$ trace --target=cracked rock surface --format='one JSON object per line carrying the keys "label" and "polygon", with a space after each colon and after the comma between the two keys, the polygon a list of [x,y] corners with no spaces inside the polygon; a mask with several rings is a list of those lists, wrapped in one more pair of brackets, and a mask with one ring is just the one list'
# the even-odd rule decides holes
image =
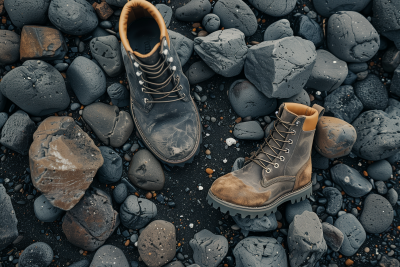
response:
{"label": "cracked rock surface", "polygon": [[400,2],[391,0],[373,0],[373,10],[374,10],[372,22],[378,31],[378,32],[382,34],[386,37],[394,42],[398,50],[400,50]]}
{"label": "cracked rock surface", "polygon": [[365,178],[356,170],[344,164],[338,164],[331,168],[331,175],[333,182],[337,183],[347,194],[353,197],[359,197],[363,196],[367,194],[372,190],[372,186],[370,182]]}
{"label": "cracked rock surface", "polygon": [[264,232],[271,231],[275,230],[278,226],[275,214],[273,212],[271,215],[258,218],[251,219],[247,217],[245,218],[240,218],[242,217],[236,215],[232,217],[235,222],[242,230],[256,232]]}
{"label": "cracked rock surface", "polygon": [[288,241],[290,267],[295,267],[310,267],[314,266],[327,250],[327,246],[323,234],[322,226],[317,215],[313,212],[305,211],[300,215],[296,215],[289,227],[287,243]]}
{"label": "cracked rock surface", "polygon": [[215,5],[213,11],[220,19],[220,25],[226,29],[235,28],[243,32],[247,36],[251,36],[256,32],[257,28],[257,19],[253,12],[248,5],[241,0],[219,0]]}
{"label": "cracked rock surface", "polygon": [[19,59],[20,41],[20,36],[14,32],[13,31],[5,30],[0,30],[0,51],[2,51],[2,53],[0,53],[0,64],[5,64],[3,65],[11,64],[15,62]]}
{"label": "cracked rock surface", "polygon": [[314,44],[311,41],[305,40],[300,37],[287,37],[282,39],[273,41],[267,41],[251,47],[248,51],[245,63],[244,70],[247,79],[256,86],[257,89],[270,98],[288,98],[300,93],[310,76],[316,60],[317,55]]}
{"label": "cracked rock surface", "polygon": [[250,3],[259,10],[271,16],[278,17],[284,16],[288,14],[294,9],[296,4],[296,0],[249,0]]}
{"label": "cracked rock surface", "polygon": [[125,111],[119,111],[118,107],[109,105],[99,102],[90,105],[86,107],[83,111],[82,117],[89,126],[94,132],[101,141],[106,145],[110,145],[114,147],[119,147],[123,145],[129,138],[133,130],[133,121],[129,113]]}
{"label": "cracked rock surface", "polygon": [[359,12],[363,10],[367,5],[370,1],[371,0],[314,0],[313,3],[317,13],[327,18],[339,11],[354,11]]}
{"label": "cracked rock surface", "polygon": [[113,209],[111,197],[101,190],[96,188],[91,188],[85,192],[84,196],[77,205],[67,212],[63,221],[62,228],[69,242],[85,250],[93,251],[103,245],[107,239],[114,231],[118,226],[120,222],[118,212]]}
{"label": "cracked rock surface", "polygon": [[225,30],[220,30],[212,33],[205,37],[198,37],[194,39],[194,48],[196,52],[203,60],[207,65],[217,73],[225,77],[231,77],[239,74],[243,68],[248,50],[245,41],[245,37],[243,33],[236,29],[229,29]]}
{"label": "cracked rock surface", "polygon": [[120,213],[121,223],[126,227],[130,229],[140,229],[146,226],[157,214],[157,208],[154,203],[146,199],[138,198],[134,195],[130,195],[124,201],[120,208]]}
{"label": "cracked rock surface", "polygon": [[210,33],[211,33],[219,29],[220,27],[221,22],[219,17],[215,14],[211,13],[213,14],[208,14],[203,18],[202,23],[202,24],[207,32]]}
{"label": "cracked rock surface", "polygon": [[334,187],[325,187],[322,192],[323,194],[327,199],[326,213],[333,216],[337,215],[341,208],[342,207],[343,199],[341,192],[336,188]]}
{"label": "cracked rock surface", "polygon": [[360,221],[364,228],[366,232],[376,234],[382,233],[389,228],[393,221],[394,215],[393,207],[386,198],[377,194],[370,194],[364,201],[364,207],[362,213],[360,217]]}
{"label": "cracked rock surface", "polygon": [[193,52],[194,43],[195,42],[181,34],[171,30],[168,30],[168,35],[169,33],[170,40],[179,58],[182,66],[184,66],[189,59]]}
{"label": "cracked rock surface", "polygon": [[380,42],[379,34],[367,19],[359,13],[351,11],[340,11],[330,17],[328,22],[327,39],[327,44],[330,51],[339,58],[347,62],[365,62],[371,59],[377,52],[379,50]]}
{"label": "cracked rock surface", "polygon": [[44,24],[47,20],[47,13],[49,5],[51,1],[49,0],[32,0],[28,1],[22,0],[4,0],[4,6],[13,24],[21,29],[25,25],[39,25]]}
{"label": "cracked rock surface", "polygon": [[3,184],[0,184],[0,214],[2,222],[0,225],[0,250],[2,250],[12,243],[18,236],[18,231],[17,227],[18,221],[10,197],[9,197]]}
{"label": "cracked rock surface", "polygon": [[33,137],[34,140],[29,151],[29,155],[31,174],[33,184],[49,201],[54,206],[64,210],[69,210],[74,207],[85,194],[85,190],[90,186],[97,171],[103,165],[103,160],[100,151],[89,136],[69,117],[49,117],[40,124]]}
{"label": "cracked rock surface", "polygon": [[261,237],[255,237],[251,236],[244,239],[237,244],[233,252],[236,260],[236,266],[239,267],[264,267],[262,266],[288,267],[286,253],[282,245],[278,243],[276,239],[273,238],[260,236]]}
{"label": "cracked rock surface", "polygon": [[26,112],[35,116],[42,116],[62,110],[68,107],[70,100],[63,77],[52,65],[40,60],[28,60],[23,63],[22,66],[16,68],[7,73],[2,80],[0,84],[0,90],[2,94]]}
{"label": "cracked rock surface", "polygon": [[354,91],[357,96],[363,104],[364,110],[383,110],[387,107],[388,103],[388,93],[386,88],[381,81],[378,76],[373,74],[369,74],[364,80],[356,82],[354,85]]}
{"label": "cracked rock surface", "polygon": [[122,159],[115,151],[108,147],[104,146],[100,146],[99,148],[101,152],[104,162],[102,166],[98,169],[97,176],[100,182],[105,184],[118,182],[120,179],[122,175]]}
{"label": "cracked rock surface", "polygon": [[117,38],[113,35],[108,35],[110,36],[105,36],[101,37],[93,38],[90,43],[90,49],[94,58],[98,61],[100,65],[106,74],[112,77],[118,76],[123,69],[122,54],[121,55],[120,45]]}
{"label": "cracked rock surface", "polygon": [[346,256],[350,256],[354,255],[364,242],[366,238],[366,232],[361,224],[354,215],[350,213],[346,213],[338,218],[333,225],[337,228],[342,232],[344,237],[342,245],[339,252]]}
{"label": "cracked rock surface", "polygon": [[160,267],[164,265],[173,259],[175,255],[176,251],[176,232],[175,227],[172,223],[165,221],[161,220],[157,220],[150,223],[142,232],[139,237],[138,242],[138,249],[140,256],[146,265],[150,267]]}
{"label": "cracked rock surface", "polygon": [[342,245],[344,238],[344,236],[342,232],[337,228],[329,223],[323,221],[322,225],[324,238],[328,246],[333,250],[337,252],[340,248]]}
{"label": "cracked rock surface", "polygon": [[107,267],[111,266],[126,267],[130,267],[129,263],[124,254],[120,249],[114,246],[110,245],[104,245],[97,250],[89,267]]}
{"label": "cracked rock surface", "polygon": [[195,234],[193,239],[189,243],[194,253],[193,257],[195,262],[201,266],[208,267],[216,267],[222,260],[226,255],[228,251],[228,241],[224,236],[220,235],[216,235],[212,233],[206,229],[203,230]]}
{"label": "cracked rock surface", "polygon": [[291,27],[290,26],[290,22],[286,19],[282,19],[273,23],[265,30],[264,35],[264,41],[269,41],[278,40],[286,37],[290,37],[293,36],[293,31]]}

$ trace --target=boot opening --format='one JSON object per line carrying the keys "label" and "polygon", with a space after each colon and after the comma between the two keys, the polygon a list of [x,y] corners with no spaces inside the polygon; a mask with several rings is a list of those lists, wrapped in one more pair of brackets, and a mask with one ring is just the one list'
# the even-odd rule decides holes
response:
{"label": "boot opening", "polygon": [[298,116],[303,116],[307,117],[303,125],[303,129],[304,131],[308,131],[315,130],[318,121],[319,115],[318,111],[316,109],[309,107],[305,105],[294,103],[285,103],[285,109],[293,114],[297,115]]}
{"label": "boot opening", "polygon": [[128,40],[132,50],[144,55],[151,53],[157,44],[159,44],[160,30],[156,21],[152,18],[141,18],[134,21],[128,26],[127,35]]}

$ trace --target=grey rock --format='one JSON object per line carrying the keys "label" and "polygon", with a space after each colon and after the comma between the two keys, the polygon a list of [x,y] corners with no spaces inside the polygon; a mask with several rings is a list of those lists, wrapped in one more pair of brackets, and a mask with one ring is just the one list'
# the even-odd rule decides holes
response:
{"label": "grey rock", "polygon": [[5,98],[1,92],[1,89],[0,91],[0,111],[3,111],[5,107],[7,99]]}
{"label": "grey rock", "polygon": [[60,73],[52,66],[44,61],[36,60],[28,60],[23,63],[22,66],[16,68],[7,73],[0,84],[0,90],[3,95],[17,105],[26,112],[35,116],[41,116],[56,112],[67,108],[70,102],[69,96],[67,92],[64,80]]}
{"label": "grey rock", "polygon": [[110,34],[110,33],[106,31],[102,28],[98,26],[99,27],[96,27],[90,35],[94,38],[102,37],[105,36],[109,36]]}
{"label": "grey rock", "polygon": [[97,250],[89,267],[106,267],[111,266],[126,267],[130,267],[130,266],[123,252],[123,251],[116,247],[111,245],[104,245]]}
{"label": "grey rock", "polygon": [[305,105],[310,106],[310,98],[307,92],[303,89],[302,88],[301,92],[291,97],[287,98],[278,99],[278,106],[285,102],[290,102],[297,103]]}
{"label": "grey rock", "polygon": [[114,183],[119,181],[122,175],[122,159],[115,151],[108,147],[104,146],[100,146],[99,148],[103,157],[104,161],[103,165],[99,168],[97,173],[98,177],[100,183],[108,184],[110,183]]}
{"label": "grey rock", "polygon": [[251,36],[256,32],[257,28],[257,19],[253,12],[246,3],[241,0],[219,0],[215,5],[213,11],[220,19],[222,28],[223,27],[226,29],[235,28],[239,30],[245,34],[245,36]]}
{"label": "grey rock", "polygon": [[400,2],[396,1],[386,0],[373,0],[373,17],[372,22],[376,29],[382,34],[386,37],[394,42],[398,50],[400,50]]}
{"label": "grey rock", "polygon": [[251,236],[253,237],[248,237],[242,240],[238,243],[233,251],[236,261],[236,267],[246,267],[251,266],[255,267],[268,266],[288,267],[286,253],[282,245],[278,243],[276,239],[269,237],[259,236],[261,237],[255,237]]}
{"label": "grey rock", "polygon": [[361,114],[352,124],[356,130],[357,134],[357,139],[352,151],[358,156],[364,159],[375,161],[387,158],[397,153],[400,149],[400,118],[390,118],[387,113],[379,110],[370,110],[372,111],[367,111]]}
{"label": "grey rock", "polygon": [[120,208],[120,215],[121,223],[126,227],[130,229],[140,229],[146,226],[157,214],[157,208],[155,204],[149,200],[140,198],[138,198],[134,195],[130,195],[124,201]]}
{"label": "grey rock", "polygon": [[333,113],[334,117],[338,118],[350,123],[356,119],[363,109],[363,105],[362,103],[355,94],[352,86],[341,86],[334,91],[325,98],[324,108],[328,114],[328,112]]}
{"label": "grey rock", "polygon": [[375,187],[378,193],[382,195],[385,195],[386,194],[388,190],[386,185],[385,182],[381,181],[376,181],[375,183]]}
{"label": "grey rock", "polygon": [[364,107],[364,109],[369,110],[383,110],[387,107],[388,101],[388,93],[385,87],[378,77],[374,74],[370,74],[367,78],[361,81],[355,82],[354,89],[355,93],[362,103]]}
{"label": "grey rock", "polygon": [[388,190],[387,196],[386,196],[389,202],[392,206],[395,206],[397,203],[398,199],[398,195],[397,191],[393,188],[392,188]]}
{"label": "grey rock", "polygon": [[346,213],[338,218],[333,225],[337,228],[342,232],[344,237],[342,245],[340,249],[340,253],[346,256],[350,256],[354,255],[364,242],[366,239],[366,233],[363,227],[356,217],[350,213]]}
{"label": "grey rock", "polygon": [[104,29],[111,29],[113,25],[112,24],[110,21],[104,20],[106,21],[101,21],[99,24],[99,26],[103,28]]}
{"label": "grey rock", "polygon": [[20,36],[14,32],[13,31],[5,30],[0,30],[0,51],[3,51],[0,55],[0,65],[5,65],[12,64],[19,60],[20,40]]}
{"label": "grey rock", "polygon": [[267,115],[271,113],[276,109],[277,105],[276,99],[272,98],[268,98],[263,94],[252,84],[246,80],[241,79],[234,81],[230,87],[228,95],[230,103],[235,111],[239,116],[243,118],[249,116],[256,117],[263,116]]}
{"label": "grey rock", "polygon": [[106,2],[110,5],[111,5],[119,7],[123,7],[126,3],[126,1],[124,0],[106,0]]}
{"label": "grey rock", "polygon": [[193,251],[193,256],[195,263],[205,267],[217,267],[226,255],[228,251],[228,242],[225,237],[220,235],[216,235],[205,229],[195,234],[193,239],[190,240],[189,244]]}
{"label": "grey rock", "polygon": [[395,95],[400,96],[400,64],[396,69],[393,74],[391,86],[390,87],[390,91],[395,94]]}
{"label": "grey rock", "polygon": [[103,95],[106,91],[106,78],[101,68],[91,60],[81,56],[77,56],[72,63],[68,69],[66,74],[68,82],[70,83],[71,87],[78,99],[81,104],[86,105],[90,104]]}
{"label": "grey rock", "polygon": [[36,0],[32,1],[14,0],[4,0],[4,6],[13,24],[21,29],[25,25],[40,25],[44,24],[47,20],[47,13],[50,2],[50,0]]}
{"label": "grey rock", "polygon": [[347,62],[365,62],[371,59],[376,54],[379,49],[380,41],[378,33],[368,20],[359,13],[351,11],[340,11],[331,16],[328,21],[327,44],[330,51],[339,58]]}
{"label": "grey rock", "polygon": [[314,0],[313,3],[316,10],[320,15],[327,18],[339,11],[354,11],[359,12],[363,10],[367,5],[370,1],[371,0]]}
{"label": "grey rock", "polygon": [[8,114],[5,112],[1,112],[0,115],[0,131],[1,129],[4,125],[8,119]]}
{"label": "grey rock", "polygon": [[53,67],[59,71],[59,72],[63,72],[66,71],[69,65],[66,63],[59,63],[57,64]]}
{"label": "grey rock", "polygon": [[84,35],[92,31],[97,27],[98,23],[98,19],[94,9],[88,1],[82,0],[52,0],[49,7],[48,12],[49,18],[53,25],[61,31],[67,34],[76,35]]}
{"label": "grey rock", "polygon": [[202,24],[205,29],[208,33],[211,33],[218,30],[220,28],[221,22],[220,18],[215,14],[208,14],[203,18],[202,23]]}
{"label": "grey rock", "polygon": [[245,218],[241,218],[241,217],[237,215],[232,217],[235,222],[242,230],[256,232],[263,232],[272,231],[276,229],[278,225],[276,219],[275,214],[271,214],[271,215],[258,218],[251,219],[247,217]]}
{"label": "grey rock", "polygon": [[329,164],[329,159],[325,157],[319,153],[314,149],[312,149],[312,167],[317,169],[321,169],[325,170],[329,168],[330,162]]}
{"label": "grey rock", "polygon": [[165,267],[185,267],[185,265],[183,265],[183,263],[179,261],[174,261],[172,262],[171,262],[164,266]]}
{"label": "grey rock", "polygon": [[264,136],[264,132],[259,123],[255,121],[249,121],[247,122],[242,122],[235,125],[233,132],[234,136],[239,139],[244,140],[259,140],[263,138]]}
{"label": "grey rock", "polygon": [[179,33],[175,32],[171,30],[168,30],[168,32],[172,45],[177,53],[180,60],[182,66],[184,66],[189,59],[193,52],[194,42],[190,39],[186,37]]}
{"label": "grey rock", "polygon": [[385,159],[392,164],[394,164],[398,162],[399,160],[400,162],[400,151],[395,154],[387,158]]}
{"label": "grey rock", "polygon": [[106,145],[110,145],[114,147],[119,147],[125,144],[128,139],[133,131],[134,126],[131,116],[128,112],[124,111],[119,111],[118,107],[109,105],[99,102],[90,105],[86,107],[83,111],[82,117],[94,132],[99,139]]}
{"label": "grey rock", "polygon": [[211,3],[207,0],[191,0],[189,3],[176,9],[175,13],[175,17],[179,20],[191,22],[195,21],[201,21],[206,14],[210,13],[211,9]]}
{"label": "grey rock", "polygon": [[343,203],[343,198],[341,193],[337,188],[331,187],[325,187],[322,192],[324,195],[328,200],[326,209],[326,213],[333,216],[337,214],[341,208]]}
{"label": "grey rock", "polygon": [[33,141],[33,134],[36,129],[36,125],[29,117],[26,113],[21,110],[19,110],[11,115],[4,125],[2,129],[1,134],[0,144],[23,155],[28,155],[28,153],[30,146]]}
{"label": "grey rock", "polygon": [[285,215],[286,220],[290,225],[294,219],[296,215],[300,215],[304,213],[303,212],[307,211],[312,212],[312,207],[308,199],[293,204],[292,203],[288,203],[286,206]]}
{"label": "grey rock", "polygon": [[56,220],[62,215],[64,211],[58,208],[53,206],[46,198],[44,195],[39,196],[34,202],[34,211],[35,215],[40,221],[45,222],[52,222]]}
{"label": "grey rock", "polygon": [[117,38],[113,34],[108,36],[93,38],[90,43],[90,48],[92,55],[99,63],[102,68],[105,72],[107,74],[111,77],[115,77],[119,75],[123,69],[122,56],[119,43]]}
{"label": "grey rock", "polygon": [[287,15],[291,12],[292,12],[295,7],[296,3],[296,0],[283,0],[279,1],[271,0],[249,0],[250,3],[256,8],[266,14],[272,16],[277,17],[281,17]]}
{"label": "grey rock", "polygon": [[270,98],[288,98],[300,93],[310,76],[317,57],[314,44],[299,37],[287,37],[282,39],[274,41],[267,41],[251,47],[248,52],[244,67],[244,71],[247,79],[252,83],[263,93]]}
{"label": "grey rock", "polygon": [[244,167],[245,159],[241,157],[240,157],[236,159],[232,167],[231,173],[232,172],[238,170]]}
{"label": "grey rock", "polygon": [[5,188],[4,188],[3,184],[0,184],[0,215],[2,219],[2,223],[0,225],[0,250],[2,250],[12,243],[18,236],[18,231],[17,227],[18,221],[12,204],[11,199],[8,195]]}
{"label": "grey rock", "polygon": [[368,76],[369,72],[367,71],[362,71],[364,72],[357,73],[357,80],[359,81],[363,80]]}
{"label": "grey rock", "polygon": [[333,181],[337,184],[349,195],[353,197],[359,197],[363,196],[367,194],[372,190],[372,186],[370,182],[365,178],[356,170],[344,164],[338,164],[331,168],[331,176]]}
{"label": "grey rock", "polygon": [[207,65],[217,73],[225,77],[230,77],[238,75],[242,71],[245,61],[248,49],[245,42],[245,37],[243,33],[236,29],[229,29],[225,30],[216,31],[204,37],[197,37],[194,41],[194,48],[196,52],[203,60]]}
{"label": "grey rock", "polygon": [[400,266],[400,262],[395,258],[391,258],[386,256],[387,255],[383,255],[379,263],[381,267],[398,267]]}
{"label": "grey rock", "polygon": [[45,266],[43,267],[49,266],[53,259],[53,251],[51,247],[47,244],[42,242],[35,242],[23,250],[19,259],[18,266],[21,267],[38,267]]}
{"label": "grey rock", "polygon": [[114,105],[118,107],[125,107],[129,105],[130,101],[130,93],[126,88],[125,86],[119,83],[113,83],[112,85],[107,88],[107,92],[113,104]]}
{"label": "grey rock", "polygon": [[314,266],[327,250],[327,246],[323,234],[322,226],[316,213],[305,211],[300,215],[296,215],[289,227],[287,243],[288,242],[290,266],[294,267],[305,266]]}
{"label": "grey rock", "polygon": [[90,263],[88,260],[81,260],[81,261],[73,263],[73,264],[68,267],[89,267]]}
{"label": "grey rock", "polygon": [[114,199],[118,205],[124,202],[128,195],[128,191],[127,186],[123,183],[121,183],[117,185],[113,191],[113,195]]}
{"label": "grey rock", "polygon": [[396,68],[400,65],[400,51],[394,46],[393,46],[388,49],[387,50],[383,56],[382,61],[382,66],[384,71],[389,73],[394,72]]}
{"label": "grey rock", "polygon": [[343,234],[339,229],[332,225],[326,222],[323,222],[322,225],[324,238],[328,246],[333,250],[337,252],[340,248],[342,245],[344,239],[344,235]]}
{"label": "grey rock", "polygon": [[349,70],[345,80],[343,81],[342,85],[352,85],[356,82],[357,78],[357,75],[353,73],[353,72]]}
{"label": "grey rock", "polygon": [[348,68],[346,62],[339,59],[329,52],[321,49],[322,50],[317,50],[317,57],[316,62],[313,68],[312,73],[306,85],[307,87],[315,89],[321,91],[332,91],[338,88],[343,82],[346,78],[348,73]]}
{"label": "grey rock", "polygon": [[388,229],[393,221],[394,216],[394,212],[392,206],[387,199],[382,196],[375,194],[370,194],[364,201],[364,205],[362,213],[360,217],[360,221],[366,232],[374,234],[378,234],[383,232]]}
{"label": "grey rock", "polygon": [[291,27],[290,26],[290,22],[286,19],[282,19],[280,20],[275,22],[268,26],[264,33],[264,41],[272,41],[281,39],[287,37],[292,37],[293,35],[293,31]]}
{"label": "grey rock", "polygon": [[354,73],[356,73],[356,74],[360,72],[362,72],[368,70],[368,64],[364,62],[360,63],[352,63],[348,64],[348,69]]}
{"label": "grey rock", "polygon": [[390,179],[392,174],[392,167],[390,163],[386,160],[381,160],[376,162],[375,162],[368,166],[367,169],[368,174],[371,178],[375,180],[386,181]]}
{"label": "grey rock", "polygon": [[164,187],[165,180],[165,176],[161,165],[158,160],[154,157],[152,153],[145,149],[143,149],[135,153],[130,164],[128,172],[128,176],[131,182],[136,186],[143,189],[151,191],[160,190]]}
{"label": "grey rock", "polygon": [[163,17],[163,18],[165,22],[167,28],[170,24],[172,17],[172,12],[173,14],[172,8],[164,4],[158,4],[154,6],[159,10],[159,11]]}
{"label": "grey rock", "polygon": [[216,73],[203,61],[197,61],[191,65],[186,73],[186,75],[188,79],[190,84],[193,85],[207,80],[214,76]]}
{"label": "grey rock", "polygon": [[323,43],[324,39],[324,36],[323,31],[320,25],[314,20],[305,15],[299,15],[295,17],[293,30],[295,36],[299,36],[305,39],[313,42],[316,48],[320,47]]}

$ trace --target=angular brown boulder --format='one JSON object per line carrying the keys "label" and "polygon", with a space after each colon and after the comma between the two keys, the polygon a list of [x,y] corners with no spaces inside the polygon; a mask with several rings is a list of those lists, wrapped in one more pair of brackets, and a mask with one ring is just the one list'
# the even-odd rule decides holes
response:
{"label": "angular brown boulder", "polygon": [[70,210],[78,203],[91,183],[98,169],[102,166],[104,161],[100,151],[95,145],[92,139],[69,117],[49,117],[40,124],[33,137],[34,140],[29,151],[29,156],[31,175],[33,184],[38,190],[42,192],[52,205],[64,210]]}
{"label": "angular brown boulder", "polygon": [[333,117],[323,116],[319,121],[317,125],[313,146],[322,155],[327,158],[335,158],[344,156],[348,155],[351,151],[354,144],[357,138],[357,134],[355,128],[350,124],[340,119]]}
{"label": "angular brown boulder", "polygon": [[118,212],[113,209],[111,197],[101,190],[96,188],[92,188],[87,190],[84,196],[78,204],[72,209],[66,213],[62,226],[63,231],[69,241],[76,246],[89,251],[94,251],[105,243],[106,239],[111,235],[118,226],[120,222]]}
{"label": "angular brown boulder", "polygon": [[95,8],[95,10],[100,19],[105,20],[107,20],[113,13],[113,9],[105,2],[101,2],[101,3],[96,5]]}
{"label": "angular brown boulder", "polygon": [[20,54],[20,59],[23,61],[31,59],[52,60],[63,59],[68,50],[67,46],[61,32],[54,28],[41,26],[30,26],[24,26],[21,33]]}

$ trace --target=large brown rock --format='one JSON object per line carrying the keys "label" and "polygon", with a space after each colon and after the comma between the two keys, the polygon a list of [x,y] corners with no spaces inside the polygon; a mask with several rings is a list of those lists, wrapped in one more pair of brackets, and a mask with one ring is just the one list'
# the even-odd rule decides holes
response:
{"label": "large brown rock", "polygon": [[61,33],[61,32],[56,29],[48,27],[40,26],[24,26],[21,33],[20,58],[23,61],[31,59],[52,60],[63,59],[68,50],[67,46]]}
{"label": "large brown rock", "polygon": [[41,123],[33,137],[34,140],[29,151],[29,155],[31,174],[33,184],[38,190],[42,192],[52,205],[64,210],[70,210],[76,205],[83,196],[86,189],[90,186],[97,171],[103,164],[104,161],[100,151],[95,145],[92,139],[69,117],[49,117]]}
{"label": "large brown rock", "polygon": [[327,158],[335,158],[344,156],[348,155],[351,151],[354,144],[357,138],[357,134],[355,128],[350,124],[340,119],[334,117],[322,116],[317,125],[316,130],[314,142],[314,148],[322,155]]}
{"label": "large brown rock", "polygon": [[63,231],[69,241],[76,246],[89,251],[94,251],[105,243],[106,239],[111,235],[118,226],[120,222],[118,212],[113,209],[111,197],[101,190],[96,188],[92,188],[87,190],[84,196],[78,204],[72,209],[66,213],[62,226]]}
{"label": "large brown rock", "polygon": [[101,3],[96,5],[95,8],[95,10],[99,17],[103,20],[107,20],[113,13],[113,9],[105,2],[101,2]]}

